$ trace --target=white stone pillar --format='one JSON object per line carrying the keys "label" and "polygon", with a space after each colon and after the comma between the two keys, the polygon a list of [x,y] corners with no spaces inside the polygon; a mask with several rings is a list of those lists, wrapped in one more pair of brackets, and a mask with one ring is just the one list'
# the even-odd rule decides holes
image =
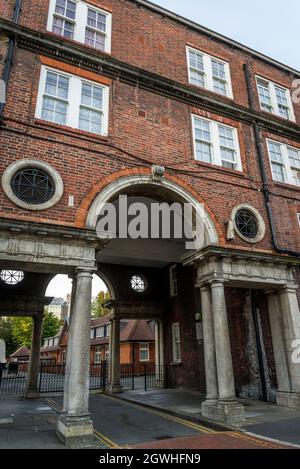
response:
{"label": "white stone pillar", "polygon": [[[68,320],[68,324],[69,332],[71,327],[71,322],[73,315],[74,307],[76,296],[77,277],[78,276],[74,275],[68,277],[72,279],[71,304],[70,305],[70,315]],[[63,409],[62,413],[67,413],[68,406],[69,392],[64,392],[63,401]],[[65,365],[66,369],[65,376],[64,389],[67,390],[69,386],[69,377],[70,373],[68,372],[67,371],[67,364]]]}
{"label": "white stone pillar", "polygon": [[111,347],[110,368],[110,382],[108,388],[108,392],[113,394],[122,392],[122,388],[120,382],[120,318],[113,318],[111,323],[110,340]]}
{"label": "white stone pillar", "polygon": [[212,304],[211,291],[210,286],[203,286],[201,289],[201,302],[202,310],[203,330],[204,350],[206,385],[207,392],[206,399],[202,406],[202,412],[205,414],[206,405],[216,404],[218,399],[218,384],[216,358],[216,348],[214,334],[214,328]]}
{"label": "white stone pillar", "polygon": [[68,339],[66,371],[67,381],[64,392],[67,396],[64,400],[66,406],[57,423],[57,436],[66,444],[72,446],[73,442],[81,439],[83,444],[90,440],[93,434],[93,425],[88,411],[89,393],[90,346],[91,303],[92,280],[94,269],[77,268],[76,272],[77,282],[75,299]]}
{"label": "white stone pillar", "polygon": [[299,305],[296,291],[296,287],[287,287],[279,292],[280,302],[282,311],[284,334],[285,349],[290,383],[290,392],[278,392],[277,397],[277,401],[279,405],[288,406],[288,407],[300,409],[300,364],[295,359],[296,342],[294,341],[300,340],[300,316]]}
{"label": "white stone pillar", "polygon": [[278,392],[290,392],[290,378],[288,366],[288,362],[285,347],[284,328],[282,311],[281,310],[280,297],[276,291],[267,292],[268,301],[268,307],[273,348],[274,358],[276,369],[276,373],[278,385]]}
{"label": "white stone pillar", "polygon": [[33,317],[33,329],[31,347],[30,354],[30,358],[28,372],[28,379],[27,386],[25,394],[25,399],[35,399],[39,397],[39,375],[40,359],[40,355],[42,332],[43,314],[40,314]]}
{"label": "white stone pillar", "polygon": [[211,418],[222,421],[229,424],[238,424],[244,420],[244,407],[236,401],[234,378],[232,360],[229,332],[225,299],[225,291],[223,281],[216,280],[211,285],[214,329],[215,340],[219,398],[217,406],[210,406],[211,410]]}

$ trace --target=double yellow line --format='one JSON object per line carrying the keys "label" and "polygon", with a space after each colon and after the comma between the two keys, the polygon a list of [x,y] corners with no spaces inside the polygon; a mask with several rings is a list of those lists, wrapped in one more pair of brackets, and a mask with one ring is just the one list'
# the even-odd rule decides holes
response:
{"label": "double yellow line", "polygon": [[[96,430],[94,428],[94,434],[95,436],[99,441],[110,449],[116,449],[120,448],[120,446]],[[52,408],[55,412],[60,413],[63,407],[54,400],[50,398],[46,398],[45,397],[44,402]]]}
{"label": "double yellow line", "polygon": [[118,398],[102,394],[102,396],[115,402],[120,401],[130,406],[147,412],[161,417],[193,429],[202,433],[211,434],[215,434],[219,432],[201,425],[172,415],[145,407],[142,405],[137,404],[127,401],[122,400]]}

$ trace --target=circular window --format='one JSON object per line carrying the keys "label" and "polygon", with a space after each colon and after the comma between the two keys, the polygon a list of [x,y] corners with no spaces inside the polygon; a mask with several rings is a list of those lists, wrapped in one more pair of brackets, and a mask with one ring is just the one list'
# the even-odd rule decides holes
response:
{"label": "circular window", "polygon": [[144,277],[137,275],[136,275],[132,277],[130,282],[133,290],[138,293],[142,293],[146,291],[147,287],[147,283]]}
{"label": "circular window", "polygon": [[29,204],[42,204],[49,201],[53,196],[55,191],[55,187],[53,179],[49,176],[46,172],[36,168],[29,168],[18,171],[11,180],[11,187],[14,193],[20,200]]}
{"label": "circular window", "polygon": [[256,217],[253,212],[247,209],[240,209],[236,214],[235,219],[235,223],[238,231],[244,236],[248,238],[252,239],[256,237],[258,232],[258,223]]}
{"label": "circular window", "polygon": [[3,269],[0,273],[0,277],[2,281],[9,285],[15,285],[21,282],[24,278],[24,272],[20,271],[4,270]]}
{"label": "circular window", "polygon": [[257,210],[253,207],[249,205],[240,205],[234,208],[232,215],[232,219],[234,223],[234,227],[239,237],[249,243],[258,243],[264,238],[265,234],[265,224],[262,217]]}
{"label": "circular window", "polygon": [[2,184],[5,192],[12,202],[19,206],[29,210],[43,210],[51,207],[59,201],[63,194],[63,182],[58,172],[48,164],[38,160],[22,160],[14,163],[5,170],[2,177]]}

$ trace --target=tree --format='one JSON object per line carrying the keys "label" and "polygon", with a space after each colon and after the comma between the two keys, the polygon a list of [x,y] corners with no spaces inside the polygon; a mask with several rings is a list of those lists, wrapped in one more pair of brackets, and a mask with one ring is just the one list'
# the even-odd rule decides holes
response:
{"label": "tree", "polygon": [[104,306],[105,302],[109,301],[110,299],[110,295],[108,291],[104,292],[105,291],[100,291],[98,295],[92,300],[91,311],[92,318],[96,318],[103,317],[109,314],[109,309]]}
{"label": "tree", "polygon": [[31,347],[31,342],[33,326],[33,321],[31,317],[13,317],[12,319],[11,317],[12,325],[12,333],[13,337],[16,342],[18,347],[25,346],[29,348]]}
{"label": "tree", "polygon": [[1,318],[0,319],[0,339],[4,339],[6,346],[6,356],[12,355],[11,354],[15,351],[16,351],[18,347],[18,343],[14,337],[13,334],[13,328],[12,319],[3,317]]}
{"label": "tree", "polygon": [[[31,347],[32,334],[33,328],[33,321],[31,317],[13,317],[7,319],[9,325],[10,335],[11,333],[9,352],[7,349],[7,354],[8,356],[22,346]],[[42,339],[47,338],[55,336],[58,332],[60,327],[60,321],[53,313],[49,313],[46,308],[44,315],[42,334]]]}
{"label": "tree", "polygon": [[53,313],[49,313],[46,308],[45,311],[43,324],[43,328],[42,337],[44,339],[55,336],[58,332],[60,328],[61,322]]}

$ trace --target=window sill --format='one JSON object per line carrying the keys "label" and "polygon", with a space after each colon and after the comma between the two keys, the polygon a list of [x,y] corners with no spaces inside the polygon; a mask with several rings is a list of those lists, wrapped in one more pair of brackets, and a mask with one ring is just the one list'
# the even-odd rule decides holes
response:
{"label": "window sill", "polygon": [[294,124],[297,125],[297,123],[296,119],[288,119],[281,116],[277,114],[272,112],[268,112],[260,108],[259,110],[265,115],[270,116],[271,116],[276,119],[277,119],[281,122]]}
{"label": "window sill", "polygon": [[178,367],[182,366],[182,362],[172,362],[171,361],[170,366],[176,367]]}
{"label": "window sill", "polygon": [[47,33],[52,36],[59,40],[60,40],[64,43],[66,42],[72,45],[74,45],[74,44],[90,51],[94,51],[96,53],[105,54],[103,55],[111,56],[111,50],[104,51],[88,45],[83,42],[78,41],[74,39],[70,39],[55,33],[49,30],[47,30]]}
{"label": "window sill", "polygon": [[188,85],[191,89],[203,91],[205,93],[214,97],[218,97],[222,99],[229,100],[227,101],[234,102],[235,100],[233,96],[231,96],[223,95],[207,88],[206,88],[199,86],[193,84],[188,81]]}
{"label": "window sill", "polygon": [[300,192],[300,186],[294,185],[288,182],[287,183],[276,181],[273,180],[274,186],[277,187],[284,189],[289,190]]}
{"label": "window sill", "polygon": [[85,137],[90,140],[91,139],[96,139],[96,140],[108,142],[109,140],[108,136],[102,135],[100,135],[71,127],[64,125],[62,125],[47,121],[46,121],[42,119],[36,118],[35,117],[34,122],[37,126],[42,126],[43,128],[48,127],[46,128],[54,129],[58,131],[58,133],[65,134],[72,134],[76,135],[80,137]]}
{"label": "window sill", "polygon": [[232,175],[238,177],[246,178],[247,177],[245,173],[245,172],[239,170],[235,170],[214,164],[212,164],[204,162],[194,159],[194,162],[198,165],[206,168],[210,168],[213,171],[217,170],[226,174]]}

